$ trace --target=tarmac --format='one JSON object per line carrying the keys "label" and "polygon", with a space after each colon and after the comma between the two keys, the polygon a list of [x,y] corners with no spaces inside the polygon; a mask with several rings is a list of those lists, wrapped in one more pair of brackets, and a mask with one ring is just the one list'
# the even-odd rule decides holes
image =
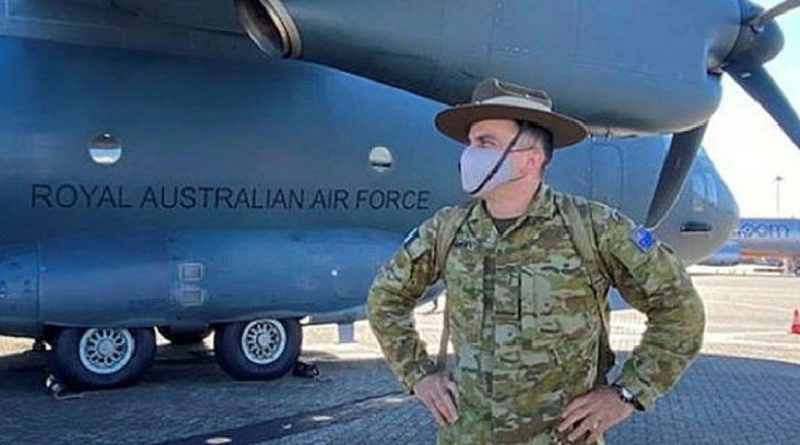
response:
{"label": "tarmac", "polygon": [[[156,362],[138,385],[129,388],[78,394],[60,401],[46,391],[47,352],[30,352],[31,340],[0,337],[0,444],[31,445],[55,444],[164,445],[190,444],[283,445],[316,444],[434,444],[436,426],[428,413],[413,397],[405,395],[383,360],[365,321],[356,323],[356,343],[336,344],[336,326],[305,327],[303,361],[316,363],[322,374],[317,378],[288,377],[268,382],[239,382],[231,379],[215,365],[210,338],[203,344],[175,347],[161,339]],[[608,432],[608,444],[762,444],[797,445],[800,441],[800,337],[789,333],[792,311],[800,306],[800,278],[744,275],[693,275],[693,280],[705,303],[708,319],[703,351],[675,387],[648,412],[638,413]],[[646,317],[629,308],[612,313],[612,345],[624,361],[644,330]],[[430,303],[417,308],[416,322],[432,353],[437,347],[442,311],[429,314]]]}

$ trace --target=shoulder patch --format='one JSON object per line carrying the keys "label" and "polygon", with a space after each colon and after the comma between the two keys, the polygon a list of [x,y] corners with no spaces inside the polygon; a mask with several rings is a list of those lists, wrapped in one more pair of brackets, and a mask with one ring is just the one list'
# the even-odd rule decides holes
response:
{"label": "shoulder patch", "polygon": [[407,248],[417,239],[419,238],[419,227],[414,227],[405,237],[403,243],[404,247]]}
{"label": "shoulder patch", "polygon": [[653,233],[649,230],[641,226],[637,226],[631,233],[630,238],[642,252],[649,253],[657,243],[657,239]]}

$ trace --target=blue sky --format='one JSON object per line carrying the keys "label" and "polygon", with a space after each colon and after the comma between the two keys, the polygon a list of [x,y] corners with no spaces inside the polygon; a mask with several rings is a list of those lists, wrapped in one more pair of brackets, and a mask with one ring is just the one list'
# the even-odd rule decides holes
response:
{"label": "blue sky", "polygon": [[[742,217],[776,217],[776,176],[784,177],[780,187],[780,217],[800,217],[800,149],[795,147],[763,109],[741,90],[738,85],[726,76],[723,81],[723,97],[719,108],[711,120],[703,144],[739,203],[740,213]],[[778,23],[784,35],[785,43],[782,52],[766,66],[796,110],[800,110],[800,8],[778,18]],[[780,2],[771,0],[758,3],[767,8]]]}

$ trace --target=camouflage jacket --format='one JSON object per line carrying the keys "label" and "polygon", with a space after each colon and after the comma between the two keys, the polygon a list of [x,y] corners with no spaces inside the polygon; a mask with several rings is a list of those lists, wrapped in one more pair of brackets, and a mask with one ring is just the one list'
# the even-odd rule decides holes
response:
{"label": "camouflage jacket", "polygon": [[[450,319],[456,364],[453,376],[459,388],[459,420],[438,430],[438,444],[567,444],[565,438],[556,432],[561,414],[571,400],[591,390],[597,373],[598,345],[602,325],[598,305],[591,291],[585,267],[555,206],[556,193],[543,184],[524,215],[503,234],[498,233],[484,205],[475,205],[456,236],[443,270],[447,296],[450,300]],[[648,316],[648,326],[640,343],[626,363],[617,382],[631,390],[646,408],[674,384],[700,348],[705,323],[703,306],[680,260],[662,242],[643,247],[632,238],[636,230],[634,223],[606,205],[590,201],[579,208],[581,216],[592,219],[604,275],[630,305]],[[438,227],[454,212],[448,207],[441,209],[412,233],[374,280],[367,302],[368,319],[389,364],[409,392],[418,380],[435,369],[413,324],[412,312],[427,286],[436,279],[434,252]]]}

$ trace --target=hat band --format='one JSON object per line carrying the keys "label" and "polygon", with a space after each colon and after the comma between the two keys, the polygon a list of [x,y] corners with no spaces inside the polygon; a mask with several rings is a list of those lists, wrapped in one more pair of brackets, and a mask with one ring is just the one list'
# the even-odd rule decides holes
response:
{"label": "hat band", "polygon": [[485,105],[499,105],[512,106],[522,108],[533,109],[545,112],[552,112],[550,107],[532,99],[509,96],[500,96],[478,102],[476,104]]}

